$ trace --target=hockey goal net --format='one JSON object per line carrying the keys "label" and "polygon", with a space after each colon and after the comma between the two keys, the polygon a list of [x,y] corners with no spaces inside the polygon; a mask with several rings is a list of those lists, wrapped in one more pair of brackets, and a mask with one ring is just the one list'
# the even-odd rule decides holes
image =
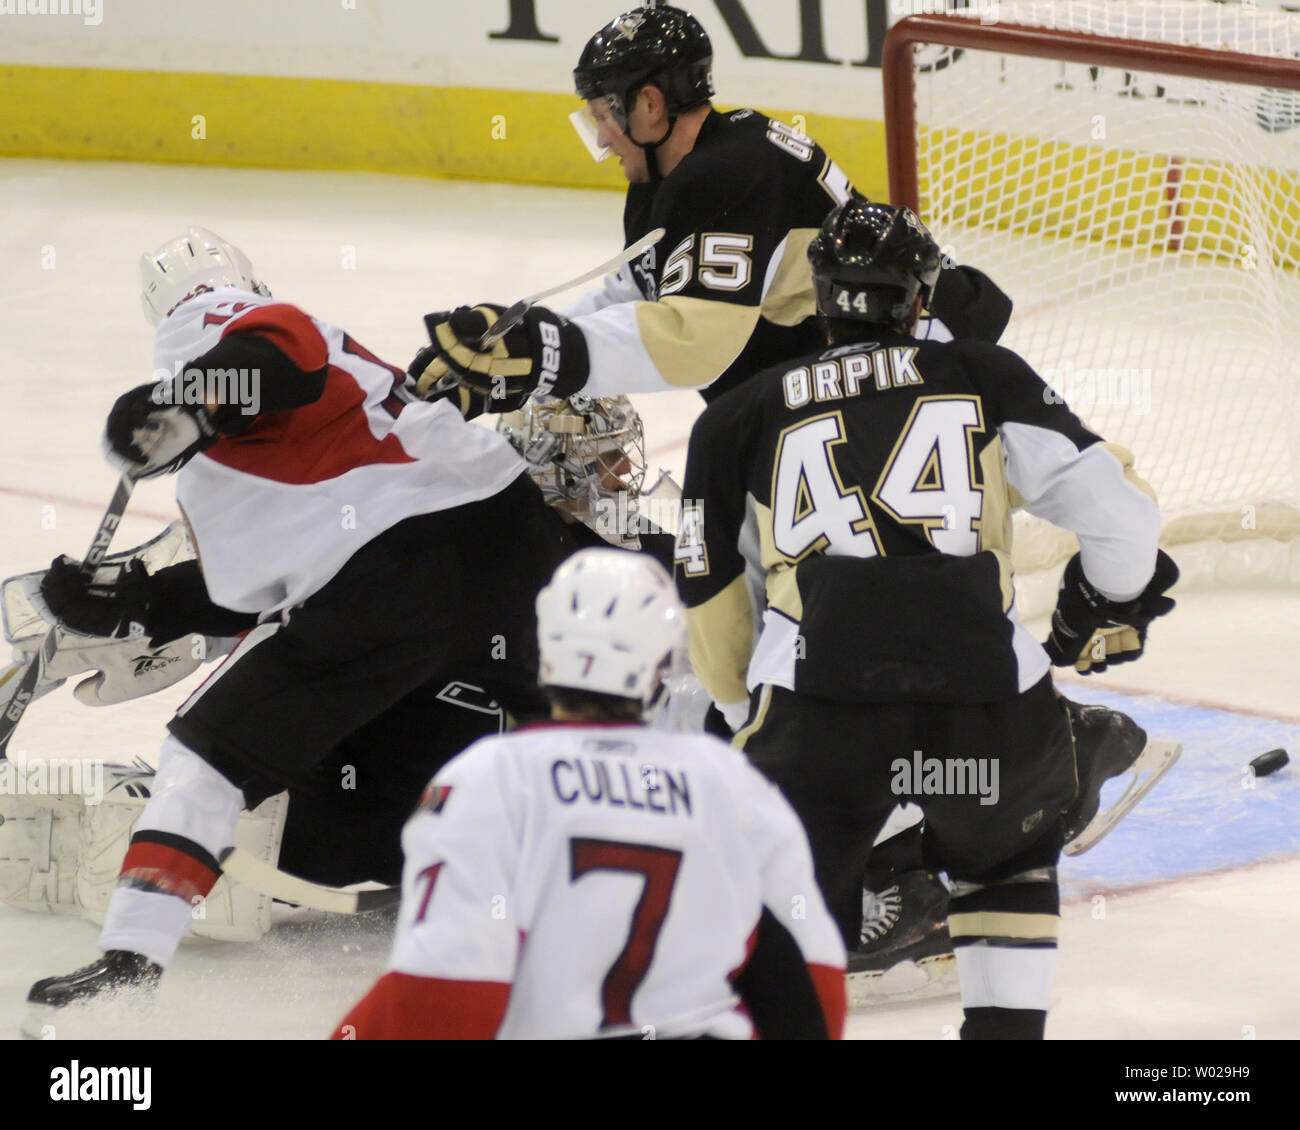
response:
{"label": "hockey goal net", "polygon": [[[1165,521],[1163,539],[1187,569],[1300,582],[1300,15],[1194,0],[1009,0],[995,5],[981,0],[964,14],[913,16],[894,26],[885,46],[884,77],[892,200],[915,207],[950,256],[986,271],[1015,301],[1015,314],[1002,343],[1020,353],[1098,434],[1136,453],[1137,469],[1157,491]],[[1059,566],[1076,548],[1073,538],[1021,513],[1016,520],[1016,564],[1021,576]]]}

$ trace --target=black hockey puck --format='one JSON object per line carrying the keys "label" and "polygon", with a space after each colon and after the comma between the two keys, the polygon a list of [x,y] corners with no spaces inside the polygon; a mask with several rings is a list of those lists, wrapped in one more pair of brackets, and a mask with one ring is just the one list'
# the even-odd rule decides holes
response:
{"label": "black hockey puck", "polygon": [[1257,757],[1249,763],[1256,776],[1264,776],[1272,774],[1289,763],[1289,757],[1285,749],[1278,748],[1267,752]]}

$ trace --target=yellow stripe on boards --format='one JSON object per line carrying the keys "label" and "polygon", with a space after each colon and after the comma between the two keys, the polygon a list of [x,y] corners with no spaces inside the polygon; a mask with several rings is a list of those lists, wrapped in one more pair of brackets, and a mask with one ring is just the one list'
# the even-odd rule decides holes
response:
{"label": "yellow stripe on boards", "polygon": [[[573,131],[567,115],[580,105],[574,95],[521,91],[336,80],[60,67],[0,66],[0,100],[11,109],[0,129],[0,156],[147,161],[185,164],[363,171],[621,189],[627,184],[616,161],[593,163]],[[881,123],[808,115],[805,126],[868,193],[883,197],[887,180]]]}

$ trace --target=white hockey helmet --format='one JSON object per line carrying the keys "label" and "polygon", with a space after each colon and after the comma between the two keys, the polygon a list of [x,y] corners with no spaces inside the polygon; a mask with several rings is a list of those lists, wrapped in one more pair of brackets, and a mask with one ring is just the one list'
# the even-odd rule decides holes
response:
{"label": "white hockey helmet", "polygon": [[191,226],[187,232],[168,241],[153,252],[142,255],[140,260],[141,294],[146,319],[156,327],[183,302],[199,293],[224,287],[233,287],[269,296],[269,290],[255,279],[251,262],[242,250],[205,228]]}
{"label": "white hockey helmet", "polygon": [[670,577],[659,563],[644,554],[609,548],[582,550],[564,562],[537,598],[541,684],[634,699],[649,705],[657,696],[662,677],[685,642],[685,615]]}

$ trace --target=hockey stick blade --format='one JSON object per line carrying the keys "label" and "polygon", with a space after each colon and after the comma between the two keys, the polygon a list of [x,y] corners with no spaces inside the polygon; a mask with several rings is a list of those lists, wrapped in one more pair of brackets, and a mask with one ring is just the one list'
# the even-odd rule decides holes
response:
{"label": "hockey stick blade", "polygon": [[401,887],[387,887],[369,890],[353,891],[319,885],[293,876],[239,848],[233,846],[222,853],[219,860],[222,871],[235,881],[244,883],[262,893],[283,902],[334,913],[347,914],[365,913],[397,905],[400,901]]}
{"label": "hockey stick blade", "polygon": [[1181,752],[1181,746],[1175,742],[1164,740],[1150,740],[1139,757],[1127,771],[1132,778],[1123,794],[1109,807],[1099,812],[1080,834],[1063,847],[1063,855],[1076,856],[1089,850],[1115,827],[1118,822],[1144,798],[1177,761]]}
{"label": "hockey stick blade", "polygon": [[542,300],[599,278],[617,269],[638,257],[664,237],[666,230],[660,226],[624,249],[621,253],[578,277],[521,299],[506,309],[498,319],[481,337],[477,347],[480,352],[489,348],[522,320],[523,316],[531,306]]}
{"label": "hockey stick blade", "polygon": [[[0,717],[0,760],[5,760],[9,742],[33,697],[41,674],[57,647],[57,630],[52,628],[46,636],[39,651],[28,661],[5,711]],[[80,567],[83,578],[91,578],[106,554],[133,492],[135,480],[130,474],[123,474],[98,527]]]}

